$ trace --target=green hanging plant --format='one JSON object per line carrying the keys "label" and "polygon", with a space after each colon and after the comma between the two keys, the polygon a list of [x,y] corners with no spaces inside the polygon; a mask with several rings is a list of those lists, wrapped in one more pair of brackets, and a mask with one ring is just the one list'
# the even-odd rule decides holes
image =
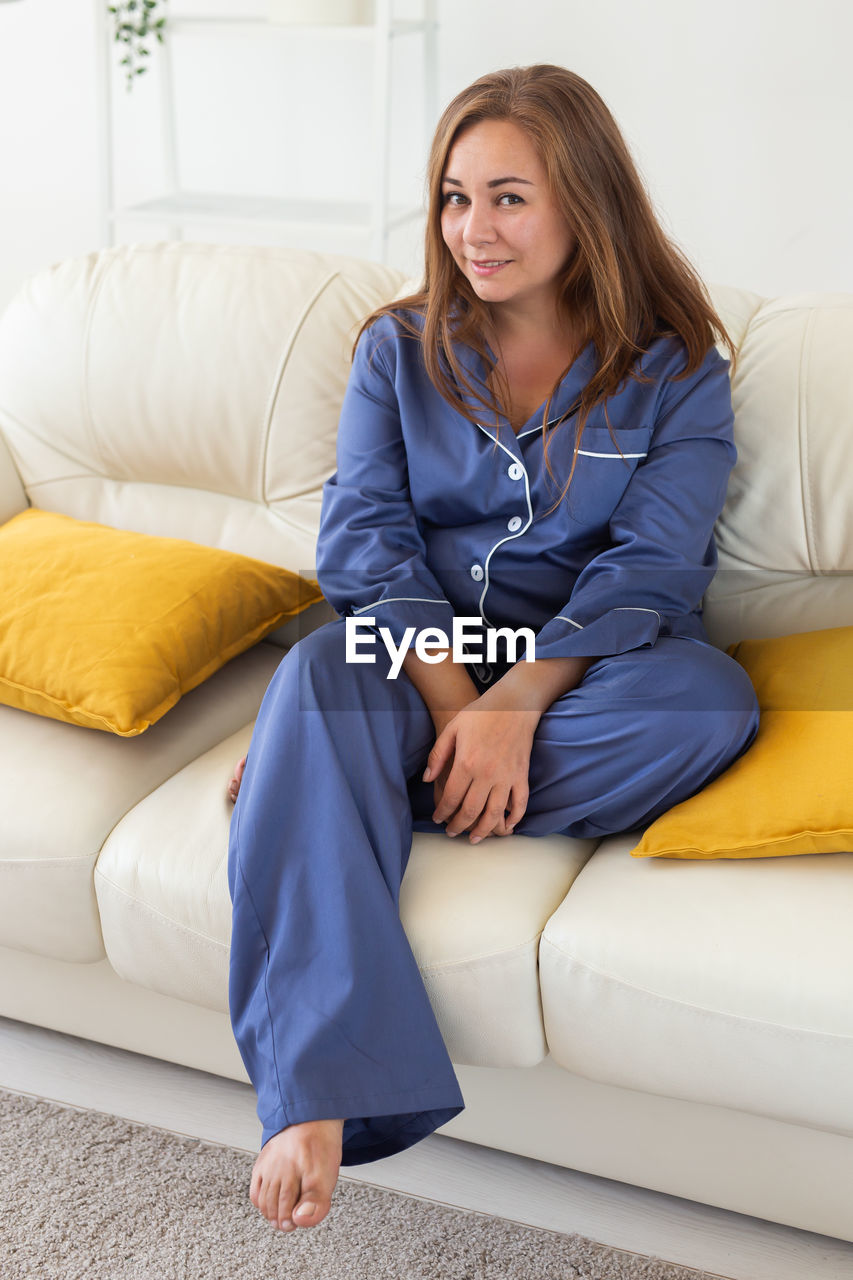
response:
{"label": "green hanging plant", "polygon": [[150,57],[149,37],[154,36],[159,43],[164,43],[165,14],[167,0],[120,0],[115,4],[108,5],[108,12],[113,16],[114,38],[125,54],[120,60],[120,65],[126,68],[127,90],[131,88],[136,76],[143,74],[148,70],[144,60]]}

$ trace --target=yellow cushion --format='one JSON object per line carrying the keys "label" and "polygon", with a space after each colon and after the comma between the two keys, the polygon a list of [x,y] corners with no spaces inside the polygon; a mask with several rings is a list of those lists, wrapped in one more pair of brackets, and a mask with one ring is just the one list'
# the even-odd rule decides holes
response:
{"label": "yellow cushion", "polygon": [[0,702],[49,717],[126,736],[137,736],[227,661],[321,597],[317,585],[283,569],[247,557],[185,541],[121,531],[30,508],[0,526]]}
{"label": "yellow cushion", "polygon": [[670,810],[651,824],[631,856],[695,859],[742,858],[853,851],[853,628],[836,628],[771,639],[743,641],[728,650],[751,675],[761,710],[759,731],[751,747],[725,772],[697,794]]}

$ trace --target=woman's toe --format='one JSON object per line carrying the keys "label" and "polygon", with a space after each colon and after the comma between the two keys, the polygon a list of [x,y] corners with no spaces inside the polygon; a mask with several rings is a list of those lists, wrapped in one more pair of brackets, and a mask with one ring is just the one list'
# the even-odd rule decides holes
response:
{"label": "woman's toe", "polygon": [[270,1220],[281,1229],[286,1231],[293,1230],[295,1225],[292,1217],[294,1206],[298,1197],[298,1182],[292,1181],[282,1184],[278,1200]]}
{"label": "woman's toe", "polygon": [[296,1225],[305,1227],[317,1225],[329,1212],[331,1205],[331,1199],[326,1193],[322,1193],[317,1189],[307,1190],[303,1189],[302,1195],[293,1212],[293,1221]]}

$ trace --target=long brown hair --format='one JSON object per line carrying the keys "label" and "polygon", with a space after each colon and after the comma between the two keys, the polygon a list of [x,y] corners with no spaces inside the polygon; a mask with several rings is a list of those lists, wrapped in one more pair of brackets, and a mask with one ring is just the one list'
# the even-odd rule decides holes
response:
{"label": "long brown hair", "polygon": [[[437,126],[429,158],[424,282],[418,292],[378,309],[365,322],[359,335],[382,314],[393,313],[406,332],[421,341],[427,374],[443,398],[473,423],[477,404],[496,419],[502,404],[509,405],[509,387],[498,377],[498,399],[485,383],[473,382],[454,350],[454,340],[467,344],[490,365],[485,336],[490,327],[488,304],[481,302],[458,267],[441,233],[442,183],[451,149],[463,131],[485,120],[509,121],[521,127],[534,143],[545,168],[552,193],[577,239],[559,282],[558,307],[580,336],[579,351],[592,339],[599,363],[575,407],[578,413],[574,460],[558,501],[566,494],[573,474],[583,428],[593,407],[615,393],[628,376],[641,376],[633,369],[638,358],[659,335],[680,336],[688,354],[679,380],[698,368],[718,336],[728,349],[734,367],[736,350],[694,268],[661,228],[644,185],[617,124],[603,100],[585,80],[565,68],[543,64],[488,73],[457,95],[445,110]],[[546,466],[553,477],[548,457],[550,405],[559,380],[546,403],[543,424]],[[418,327],[403,312],[416,311],[423,321]]]}

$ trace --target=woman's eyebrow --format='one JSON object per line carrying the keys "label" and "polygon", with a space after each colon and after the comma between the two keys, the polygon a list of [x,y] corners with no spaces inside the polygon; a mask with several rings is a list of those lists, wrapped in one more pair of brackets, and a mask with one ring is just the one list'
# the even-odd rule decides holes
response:
{"label": "woman's eyebrow", "polygon": [[[490,180],[486,185],[491,188],[510,183],[529,185],[535,185],[532,181],[520,177],[506,176]],[[457,186],[463,186],[462,182],[449,176],[445,176],[442,181]]]}

